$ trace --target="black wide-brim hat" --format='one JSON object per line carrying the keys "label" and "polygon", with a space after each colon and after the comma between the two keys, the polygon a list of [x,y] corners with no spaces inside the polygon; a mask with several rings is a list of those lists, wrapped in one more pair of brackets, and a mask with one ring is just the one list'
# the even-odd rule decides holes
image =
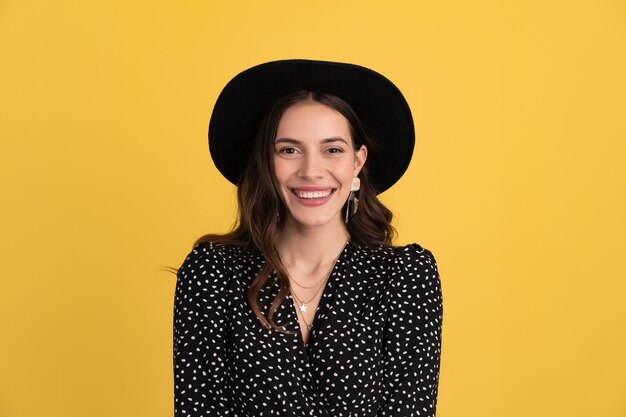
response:
{"label": "black wide-brim hat", "polygon": [[348,103],[365,126],[376,146],[375,151],[371,149],[367,156],[368,179],[378,194],[385,191],[401,178],[408,167],[413,153],[415,138],[413,119],[407,102],[398,88],[384,76],[370,69],[352,64],[297,59],[268,62],[248,69],[235,76],[225,87],[219,96],[214,107],[209,126],[209,145],[212,158],[217,168],[228,181],[237,184],[243,173],[262,119],[273,103],[285,95],[301,90],[317,91],[334,94]]}

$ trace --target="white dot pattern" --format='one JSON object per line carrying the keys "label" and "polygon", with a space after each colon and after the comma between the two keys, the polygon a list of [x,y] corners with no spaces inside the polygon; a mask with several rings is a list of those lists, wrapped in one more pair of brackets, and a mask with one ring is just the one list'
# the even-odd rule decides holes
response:
{"label": "white dot pattern", "polygon": [[[349,241],[339,257],[324,289],[306,346],[302,340],[293,301],[289,296],[277,310],[276,323],[297,334],[290,335],[264,329],[246,301],[249,285],[264,263],[262,256],[245,252],[234,246],[201,243],[193,249],[179,269],[174,302],[174,357],[175,415],[188,417],[211,416],[255,417],[272,416],[372,417],[435,416],[437,400],[441,346],[442,310],[441,286],[436,262],[431,252],[417,244],[391,248],[386,247],[366,248]],[[261,301],[268,305],[278,292],[278,283],[260,292]]]}

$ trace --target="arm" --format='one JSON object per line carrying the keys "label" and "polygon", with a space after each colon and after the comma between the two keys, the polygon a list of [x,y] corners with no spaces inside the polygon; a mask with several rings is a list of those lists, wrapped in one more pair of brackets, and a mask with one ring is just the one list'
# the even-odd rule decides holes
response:
{"label": "arm", "polygon": [[396,259],[396,268],[391,278],[390,288],[390,307],[388,313],[383,351],[385,367],[385,373],[382,400],[377,416],[406,417],[410,416],[435,417],[437,401],[441,346],[442,310],[441,286],[436,263],[431,252],[414,244],[402,248]]}
{"label": "arm", "polygon": [[228,416],[226,369],[227,339],[228,319],[226,315],[228,280],[228,274],[225,260],[213,244],[202,244],[195,247],[185,260],[178,272],[174,303],[173,335],[175,410],[175,416],[195,417],[204,416]]}

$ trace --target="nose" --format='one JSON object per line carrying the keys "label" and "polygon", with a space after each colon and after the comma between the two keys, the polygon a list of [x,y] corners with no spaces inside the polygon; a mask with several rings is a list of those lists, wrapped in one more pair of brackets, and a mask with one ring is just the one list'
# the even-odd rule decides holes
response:
{"label": "nose", "polygon": [[302,178],[313,179],[318,179],[323,177],[324,170],[323,165],[323,161],[321,157],[313,152],[311,152],[306,154],[304,158],[302,158],[302,163],[300,167],[300,175]]}

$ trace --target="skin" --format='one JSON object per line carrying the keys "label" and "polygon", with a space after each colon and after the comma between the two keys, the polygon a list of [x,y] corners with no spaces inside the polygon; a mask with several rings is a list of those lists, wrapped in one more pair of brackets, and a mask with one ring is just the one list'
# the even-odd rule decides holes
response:
{"label": "skin", "polygon": [[[287,109],[279,122],[273,153],[274,172],[280,195],[287,209],[285,223],[280,236],[278,252],[292,282],[292,291],[301,299],[306,300],[315,297],[308,305],[309,309],[303,313],[296,309],[304,342],[308,340],[308,331],[305,322],[311,324],[324,289],[319,286],[306,289],[293,284],[293,280],[306,286],[313,285],[328,273],[349,237],[344,221],[343,207],[349,195],[353,177],[358,175],[367,157],[367,150],[365,146],[355,151],[347,119],[331,107],[315,102],[301,102]],[[332,193],[322,199],[311,199],[303,198],[302,192]]]}

